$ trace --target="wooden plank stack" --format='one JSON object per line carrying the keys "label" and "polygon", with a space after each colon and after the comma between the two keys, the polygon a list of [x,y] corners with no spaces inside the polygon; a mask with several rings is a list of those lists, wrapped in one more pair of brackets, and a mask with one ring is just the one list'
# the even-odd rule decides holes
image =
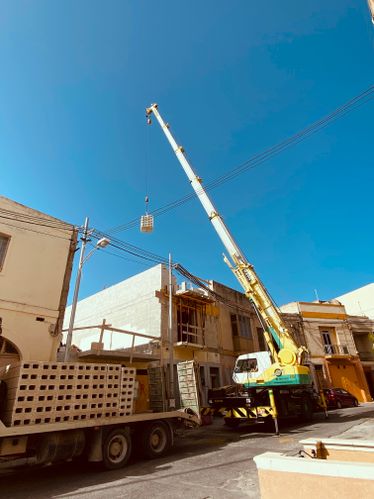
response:
{"label": "wooden plank stack", "polygon": [[3,423],[8,426],[17,426],[89,420],[132,415],[135,387],[135,369],[127,368],[112,364],[102,364],[29,361],[6,367],[6,371],[1,377],[7,384],[7,404],[5,412],[2,418]]}

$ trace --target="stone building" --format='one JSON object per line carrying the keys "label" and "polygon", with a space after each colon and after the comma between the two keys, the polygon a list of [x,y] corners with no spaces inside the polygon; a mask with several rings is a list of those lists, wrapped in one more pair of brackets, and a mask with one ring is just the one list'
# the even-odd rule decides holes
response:
{"label": "stone building", "polygon": [[55,360],[57,349],[61,340],[61,333],[77,236],[75,228],[69,224],[4,197],[0,197],[0,366],[19,360]]}
{"label": "stone building", "polygon": [[[109,360],[114,358],[136,362],[139,369],[146,368],[150,361],[159,360],[163,365],[188,360],[195,360],[199,366],[205,401],[208,389],[232,383],[231,377],[235,359],[239,354],[260,349],[264,346],[259,339],[260,324],[252,307],[244,294],[211,280],[206,284],[215,294],[213,299],[207,291],[191,287],[184,283],[178,286],[174,277],[172,302],[173,306],[172,350],[169,339],[169,308],[168,269],[161,264],[154,267],[103,290],[78,302],[74,329],[87,326],[88,329],[74,331],[73,342],[81,351],[79,357],[92,360],[99,355]],[[123,331],[134,332],[135,336],[106,328],[102,337],[101,352],[91,348],[92,343],[96,349],[100,336],[100,325],[104,319],[113,328]],[[64,325],[68,325],[71,307],[67,307]],[[151,339],[136,334],[151,336]],[[216,300],[217,295],[223,300]]]}
{"label": "stone building", "polygon": [[[359,318],[348,315],[343,305],[336,300],[329,302],[295,302],[282,306],[281,310],[285,319],[294,335],[308,348],[311,371],[316,388],[339,387],[344,388],[356,396],[359,401],[365,402],[371,400],[370,385],[372,389],[372,375],[368,365],[365,371],[357,348],[358,336],[365,333],[370,326],[364,328]],[[367,348],[366,344],[361,348]]]}

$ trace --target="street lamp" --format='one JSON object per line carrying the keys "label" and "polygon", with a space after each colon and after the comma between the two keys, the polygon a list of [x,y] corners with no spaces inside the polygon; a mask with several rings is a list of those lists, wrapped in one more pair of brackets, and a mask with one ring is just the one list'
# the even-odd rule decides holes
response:
{"label": "street lamp", "polygon": [[82,271],[83,266],[96,250],[104,248],[109,244],[110,244],[110,240],[104,237],[98,240],[94,248],[88,253],[86,257],[84,256],[85,250],[86,245],[89,240],[90,233],[88,229],[89,220],[87,216],[85,220],[83,235],[81,239],[82,243],[80,257],[76,279],[69,323],[67,335],[66,339],[66,343],[64,357],[64,361],[67,362],[69,358],[72,341],[73,330],[78,298],[80,284]]}

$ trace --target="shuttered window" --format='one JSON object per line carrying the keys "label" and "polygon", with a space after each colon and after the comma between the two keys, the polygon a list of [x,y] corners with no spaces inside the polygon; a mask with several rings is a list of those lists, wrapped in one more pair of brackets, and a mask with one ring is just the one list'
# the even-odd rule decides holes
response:
{"label": "shuttered window", "polygon": [[10,237],[6,235],[2,234],[0,234],[0,272],[2,269],[4,264],[7,251],[10,239]]}

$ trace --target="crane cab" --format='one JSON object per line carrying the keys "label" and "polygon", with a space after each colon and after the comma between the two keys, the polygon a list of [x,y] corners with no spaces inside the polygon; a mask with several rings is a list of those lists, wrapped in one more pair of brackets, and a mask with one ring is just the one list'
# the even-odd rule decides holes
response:
{"label": "crane cab", "polygon": [[233,381],[238,384],[244,384],[248,382],[248,378],[254,378],[256,379],[262,377],[264,371],[268,369],[272,364],[270,353],[267,351],[261,351],[241,355],[237,358],[234,369],[233,374]]}

